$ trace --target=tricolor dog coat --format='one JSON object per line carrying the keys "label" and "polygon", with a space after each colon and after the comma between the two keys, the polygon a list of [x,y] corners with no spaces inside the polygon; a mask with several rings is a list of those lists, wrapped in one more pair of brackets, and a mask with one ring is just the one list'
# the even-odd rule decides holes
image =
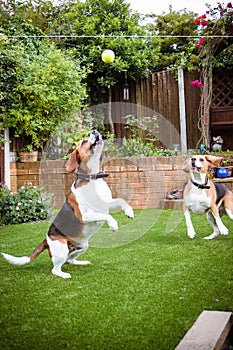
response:
{"label": "tricolor dog coat", "polygon": [[71,275],[60,270],[65,263],[80,265],[89,264],[89,261],[80,261],[76,260],[79,256],[87,250],[90,237],[97,232],[106,221],[111,230],[118,231],[118,223],[109,213],[111,210],[122,209],[129,218],[134,218],[133,208],[123,199],[119,198],[113,199],[110,188],[103,179],[108,175],[100,171],[100,165],[104,143],[101,136],[98,131],[94,130],[90,135],[88,140],[83,140],[76,149],[71,154],[66,166],[67,171],[72,172],[76,171],[76,179],[71,187],[71,191],[65,203],[51,225],[45,239],[31,254],[21,257],[15,257],[8,254],[2,253],[5,259],[10,263],[17,265],[23,265],[29,263],[39,255],[43,251],[47,248],[53,264],[52,273],[63,278],[70,278]]}

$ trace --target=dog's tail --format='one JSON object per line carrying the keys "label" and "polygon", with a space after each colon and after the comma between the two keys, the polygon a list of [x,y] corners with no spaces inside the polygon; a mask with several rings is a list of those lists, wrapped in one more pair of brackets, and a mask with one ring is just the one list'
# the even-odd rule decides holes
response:
{"label": "dog's tail", "polygon": [[46,249],[48,249],[48,246],[46,238],[32,253],[27,256],[17,257],[13,256],[8,254],[2,253],[3,257],[11,264],[16,265],[24,265],[29,263],[33,260],[38,257],[38,255],[44,251]]}

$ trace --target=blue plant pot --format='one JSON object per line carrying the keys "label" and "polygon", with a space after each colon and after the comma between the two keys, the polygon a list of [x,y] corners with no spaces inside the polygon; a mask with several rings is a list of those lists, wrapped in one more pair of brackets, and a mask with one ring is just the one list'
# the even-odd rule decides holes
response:
{"label": "blue plant pot", "polygon": [[216,170],[216,174],[218,178],[224,178],[228,177],[228,169],[226,168],[219,168]]}

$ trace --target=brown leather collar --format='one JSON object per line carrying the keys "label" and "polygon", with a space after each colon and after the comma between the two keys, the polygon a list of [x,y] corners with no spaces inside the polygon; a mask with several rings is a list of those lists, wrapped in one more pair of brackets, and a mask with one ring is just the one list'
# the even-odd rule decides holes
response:
{"label": "brown leather collar", "polygon": [[97,172],[99,173],[94,174],[90,174],[80,173],[78,170],[76,173],[76,180],[81,179],[86,181],[95,180],[101,178],[105,178],[109,176],[110,175],[102,171]]}
{"label": "brown leather collar", "polygon": [[211,186],[207,185],[208,181],[208,178],[206,178],[205,184],[200,184],[195,182],[191,179],[192,184],[201,189],[210,189],[210,187]]}

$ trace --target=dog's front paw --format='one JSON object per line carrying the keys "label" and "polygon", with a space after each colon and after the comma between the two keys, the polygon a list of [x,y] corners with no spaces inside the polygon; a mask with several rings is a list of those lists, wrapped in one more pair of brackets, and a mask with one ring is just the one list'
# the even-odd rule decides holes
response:
{"label": "dog's front paw", "polygon": [[133,208],[129,205],[128,204],[126,208],[124,208],[124,212],[127,217],[133,219],[134,217],[134,213]]}
{"label": "dog's front paw", "polygon": [[196,235],[195,231],[188,231],[188,234],[189,238],[193,239],[195,236]]}
{"label": "dog's front paw", "polygon": [[110,229],[110,230],[114,231],[118,231],[118,224],[116,220],[110,215],[108,215],[108,217],[107,222]]}
{"label": "dog's front paw", "polygon": [[225,236],[228,235],[229,232],[227,228],[226,227],[223,229],[221,229],[221,234]]}
{"label": "dog's front paw", "polygon": [[215,218],[216,220],[216,222],[218,229],[222,235],[226,236],[227,234],[228,236],[228,229],[223,223],[220,218]]}

